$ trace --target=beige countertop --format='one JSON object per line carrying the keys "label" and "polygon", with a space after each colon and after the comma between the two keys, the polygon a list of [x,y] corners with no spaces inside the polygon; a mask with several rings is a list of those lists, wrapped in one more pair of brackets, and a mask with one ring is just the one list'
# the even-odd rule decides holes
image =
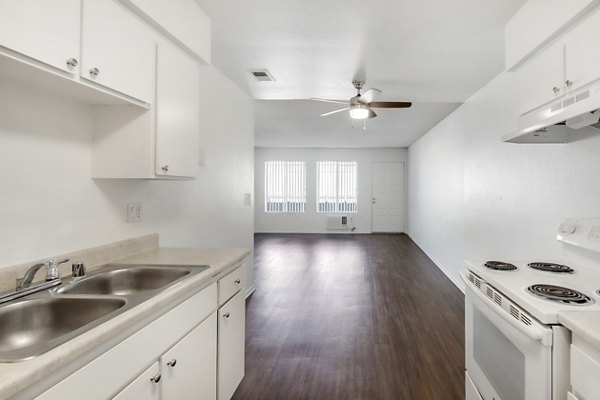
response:
{"label": "beige countertop", "polygon": [[173,286],[166,289],[155,296],[127,311],[55,348],[31,360],[12,363],[0,363],[0,399],[6,399],[24,390],[40,380],[58,378],[80,361],[87,358],[101,347],[110,344],[119,334],[135,327],[149,318],[155,319],[183,300],[219,279],[231,270],[233,266],[250,254],[249,250],[240,248],[221,248],[203,249],[181,248],[158,248],[118,260],[112,263],[125,264],[193,265],[208,265],[208,269]]}
{"label": "beige countertop", "polygon": [[560,311],[558,315],[558,322],[576,334],[600,349],[600,311]]}

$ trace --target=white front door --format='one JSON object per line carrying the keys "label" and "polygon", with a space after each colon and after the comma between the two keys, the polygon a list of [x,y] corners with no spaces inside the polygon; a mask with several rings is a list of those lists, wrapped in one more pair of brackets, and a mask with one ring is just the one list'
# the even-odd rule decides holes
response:
{"label": "white front door", "polygon": [[372,232],[404,232],[404,210],[405,188],[405,163],[393,162],[372,163]]}

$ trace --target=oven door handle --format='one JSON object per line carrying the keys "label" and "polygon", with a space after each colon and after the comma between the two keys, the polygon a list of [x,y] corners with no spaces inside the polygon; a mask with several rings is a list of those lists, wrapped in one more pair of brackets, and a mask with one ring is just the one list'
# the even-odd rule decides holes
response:
{"label": "oven door handle", "polygon": [[[531,339],[540,342],[545,346],[552,346],[552,329],[541,326],[538,322],[532,320],[530,325],[527,325],[514,317],[479,290],[468,278],[464,271],[461,271],[460,275],[465,283],[479,299],[487,305],[489,309],[508,323],[513,327]],[[483,280],[482,282],[487,288],[487,284]],[[503,296],[505,301],[510,301]]]}

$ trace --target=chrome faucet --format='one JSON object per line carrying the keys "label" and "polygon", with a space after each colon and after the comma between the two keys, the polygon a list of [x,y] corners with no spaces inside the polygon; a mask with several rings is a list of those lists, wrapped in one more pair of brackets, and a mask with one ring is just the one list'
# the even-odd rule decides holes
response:
{"label": "chrome faucet", "polygon": [[40,263],[36,264],[29,268],[23,277],[17,278],[16,283],[16,289],[17,291],[29,288],[33,281],[35,274],[43,267],[47,265],[48,268],[45,281],[47,282],[60,280],[60,275],[57,267],[61,264],[70,261],[66,259],[58,261],[53,259],[48,261],[47,263]]}

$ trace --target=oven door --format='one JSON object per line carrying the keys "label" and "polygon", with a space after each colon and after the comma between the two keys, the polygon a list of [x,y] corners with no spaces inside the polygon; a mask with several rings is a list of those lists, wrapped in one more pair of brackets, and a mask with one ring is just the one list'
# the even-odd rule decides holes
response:
{"label": "oven door", "polygon": [[526,314],[508,299],[483,281],[475,282],[463,274],[466,285],[466,367],[475,387],[484,400],[547,400],[552,398],[552,330]]}

